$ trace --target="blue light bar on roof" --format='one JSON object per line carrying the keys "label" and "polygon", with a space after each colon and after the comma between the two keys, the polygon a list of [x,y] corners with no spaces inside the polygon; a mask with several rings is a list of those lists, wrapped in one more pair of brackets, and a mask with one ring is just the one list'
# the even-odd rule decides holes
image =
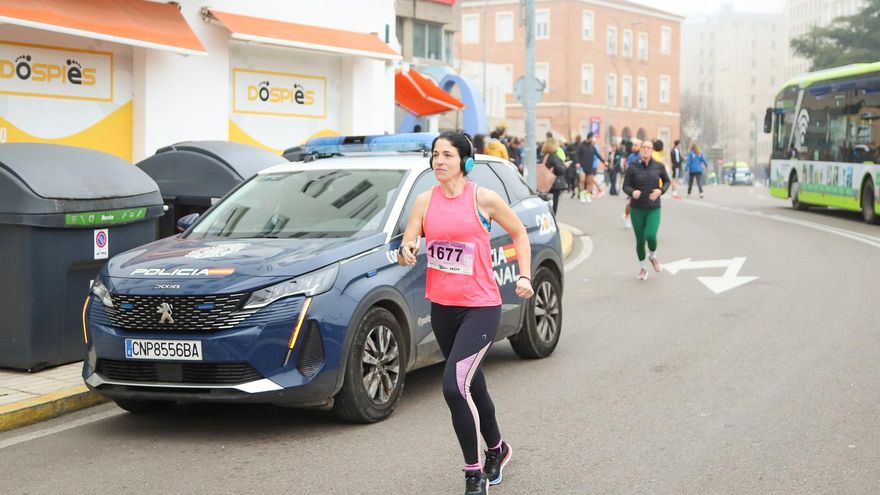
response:
{"label": "blue light bar on roof", "polygon": [[307,153],[328,154],[333,154],[351,152],[379,152],[402,151],[427,151],[431,149],[431,145],[438,133],[404,133],[400,134],[361,136],[340,136],[315,138],[308,141],[303,148]]}

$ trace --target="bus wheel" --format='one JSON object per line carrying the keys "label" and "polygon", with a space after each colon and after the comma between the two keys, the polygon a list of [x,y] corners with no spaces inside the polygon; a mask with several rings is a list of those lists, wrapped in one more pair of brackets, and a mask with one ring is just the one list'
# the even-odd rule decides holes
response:
{"label": "bus wheel", "polygon": [[875,224],[880,223],[880,215],[877,215],[875,208],[875,199],[873,182],[869,177],[863,185],[861,199],[861,204],[862,216],[865,221],[870,224]]}
{"label": "bus wheel", "polygon": [[800,187],[799,183],[795,177],[792,177],[790,187],[790,194],[792,207],[797,210],[803,211],[808,209],[808,206],[801,202],[799,198]]}

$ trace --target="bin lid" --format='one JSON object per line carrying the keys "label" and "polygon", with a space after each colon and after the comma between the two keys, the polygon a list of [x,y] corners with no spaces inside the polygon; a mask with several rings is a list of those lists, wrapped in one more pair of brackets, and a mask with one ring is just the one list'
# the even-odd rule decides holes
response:
{"label": "bin lid", "polygon": [[263,169],[286,162],[285,158],[258,147],[241,143],[225,141],[186,141],[158,149],[156,154],[137,163],[138,167],[148,174],[159,186],[164,197],[220,197],[241,182],[250,178]]}
{"label": "bin lid", "polygon": [[[41,198],[75,200],[93,200],[135,196],[157,192],[157,186],[151,178],[125,160],[110,154],[90,149],[46,143],[9,143],[0,145],[0,170],[17,179],[22,185]],[[12,205],[6,204],[7,200],[16,201],[14,197],[0,197],[0,211],[20,211]]]}

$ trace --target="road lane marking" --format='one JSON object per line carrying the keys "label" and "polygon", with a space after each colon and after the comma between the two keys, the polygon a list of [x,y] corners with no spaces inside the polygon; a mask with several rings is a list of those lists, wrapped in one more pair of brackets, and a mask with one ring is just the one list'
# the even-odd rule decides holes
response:
{"label": "road lane marking", "polygon": [[719,210],[756,217],[768,219],[800,226],[847,238],[853,240],[867,244],[873,247],[880,248],[880,237],[876,237],[861,233],[827,225],[777,214],[766,215],[760,211],[752,211],[722,206],[713,204],[706,202],[686,202],[686,204]]}
{"label": "road lane marking", "polygon": [[711,277],[705,276],[697,277],[698,280],[717,295],[728,290],[741,286],[758,278],[757,276],[739,276],[738,274],[747,259],[744,257],[736,257],[731,259],[696,261],[692,261],[688,258],[674,262],[664,264],[662,268],[675,276],[680,270],[693,269],[720,268],[726,268],[724,275]]}
{"label": "road lane marking", "polygon": [[591,238],[586,235],[581,235],[577,237],[582,242],[582,249],[578,256],[570,262],[565,264],[564,271],[567,273],[575,268],[587,259],[592,254],[593,248],[593,244]]}
{"label": "road lane marking", "polygon": [[8,439],[0,441],[0,450],[29,441],[37,439],[81,426],[113,417],[121,414],[125,414],[125,410],[117,409],[112,410],[99,413],[67,423],[52,427],[12,437]]}

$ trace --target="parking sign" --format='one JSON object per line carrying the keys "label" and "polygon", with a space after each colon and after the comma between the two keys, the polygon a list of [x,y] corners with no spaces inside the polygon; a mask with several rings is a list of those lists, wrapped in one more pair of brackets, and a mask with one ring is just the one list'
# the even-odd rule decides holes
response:
{"label": "parking sign", "polygon": [[94,259],[107,259],[109,254],[109,229],[96,229],[93,236],[94,242]]}

